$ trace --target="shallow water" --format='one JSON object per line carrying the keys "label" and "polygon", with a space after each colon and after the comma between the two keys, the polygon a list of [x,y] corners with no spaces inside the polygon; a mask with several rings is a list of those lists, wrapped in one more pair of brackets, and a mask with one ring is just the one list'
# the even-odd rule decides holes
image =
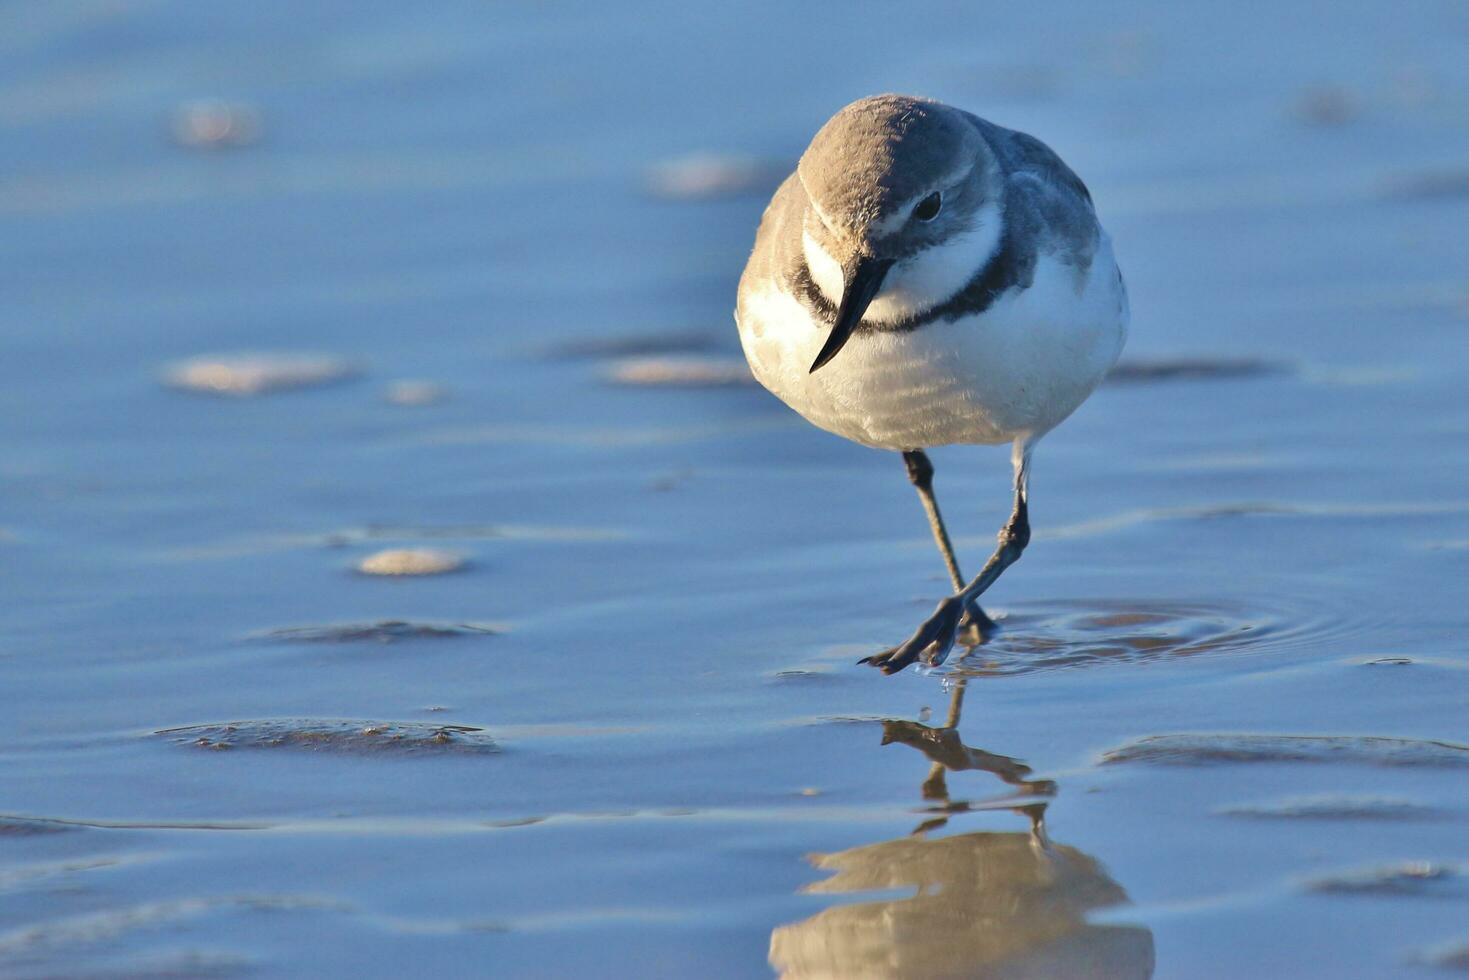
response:
{"label": "shallow water", "polygon": [[[355,3],[211,5],[141,2],[14,5],[0,13],[0,319],[0,976],[469,975],[1415,977],[1469,963],[1469,820],[1463,584],[1469,565],[1468,367],[1469,14],[1454,4],[1275,4],[1268,30],[1249,12],[1168,4],[994,10],[919,3],[901,27],[881,8],[814,9]],[[891,88],[933,94],[1046,138],[1088,179],[1129,276],[1135,318],[1125,368],[1036,452],[1031,550],[988,597],[1000,636],[935,674],[882,677],[854,661],[908,635],[946,585],[899,461],[817,432],[729,373],[732,297],[773,166],[790,162],[822,119],[850,97]],[[1003,450],[937,450],[937,489],[970,567],[981,561],[1009,507]],[[231,351],[328,355],[357,373],[235,398],[178,390],[169,366]],[[214,148],[175,136],[173,111],[203,97],[238,104],[259,132]],[[464,559],[453,575],[364,576],[357,564],[386,549],[436,549]],[[735,164],[670,184],[668,165],[701,153]],[[626,369],[645,358],[687,358],[677,372]]]}

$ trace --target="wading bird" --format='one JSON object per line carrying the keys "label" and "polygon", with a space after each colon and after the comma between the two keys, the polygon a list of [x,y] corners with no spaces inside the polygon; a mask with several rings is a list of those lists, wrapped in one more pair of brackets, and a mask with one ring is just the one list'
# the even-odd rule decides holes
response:
{"label": "wading bird", "polygon": [[[914,662],[942,663],[962,630],[994,628],[977,600],[1023,552],[1029,539],[1029,467],[1034,444],[1084,402],[1115,362],[1124,344],[1129,313],[1125,286],[1085,185],[1052,150],[1036,139],[935,101],[884,94],[846,105],[820,129],[765,211],[738,293],[736,317],[743,349],[756,379],[813,424],[866,446],[901,452],[956,590],[906,642],[863,660],[891,674]],[[942,444],[1006,444],[1013,446],[1014,504],[996,549],[976,578],[965,583],[932,490],[933,467],[923,449]]]}

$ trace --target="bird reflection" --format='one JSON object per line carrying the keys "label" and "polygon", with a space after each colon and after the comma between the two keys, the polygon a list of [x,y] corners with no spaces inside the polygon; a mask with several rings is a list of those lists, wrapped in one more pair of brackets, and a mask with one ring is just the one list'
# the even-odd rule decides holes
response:
{"label": "bird reflection", "polygon": [[[962,745],[957,729],[964,696],[963,680],[954,689],[946,723],[937,729],[911,721],[884,721],[883,744],[900,743],[919,749],[933,764],[921,787],[929,817],[907,837],[812,857],[813,865],[833,875],[804,889],[809,894],[831,895],[897,889],[912,891],[907,897],[831,907],[803,921],[777,928],[771,936],[769,961],[785,978],[976,977],[1010,980],[1150,978],[1155,956],[1151,931],[1137,926],[1091,924],[1086,918],[1088,911],[1127,902],[1127,896],[1095,859],[1074,848],[1048,841],[1043,817],[1055,783],[1030,779],[1031,770],[1017,760]],[[980,810],[1008,809],[1029,819],[1025,832],[984,832],[930,838],[956,814]],[[978,802],[951,799],[947,773],[969,770],[989,771],[1015,788],[1002,796]]]}

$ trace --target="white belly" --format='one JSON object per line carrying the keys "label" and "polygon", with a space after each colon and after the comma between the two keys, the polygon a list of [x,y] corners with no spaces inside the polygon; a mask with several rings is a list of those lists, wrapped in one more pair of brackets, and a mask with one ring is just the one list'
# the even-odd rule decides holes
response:
{"label": "white belly", "polygon": [[950,322],[935,321],[908,332],[862,332],[855,334],[832,361],[813,374],[808,371],[827,336],[827,327],[813,321],[799,301],[776,285],[748,296],[738,316],[741,343],[756,379],[816,426],[877,449],[907,450],[954,443],[993,444],[1042,435],[1070,415],[1097,386],[1120,354],[1126,335],[1129,305],[1105,235],[1084,280],[1080,281],[1076,270],[1042,254],[1030,288],[998,298],[983,314]]}

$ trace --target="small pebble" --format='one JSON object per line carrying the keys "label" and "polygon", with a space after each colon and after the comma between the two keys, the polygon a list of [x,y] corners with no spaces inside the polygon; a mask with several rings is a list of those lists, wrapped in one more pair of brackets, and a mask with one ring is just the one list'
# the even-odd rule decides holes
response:
{"label": "small pebble", "polygon": [[361,560],[356,567],[359,572],[370,575],[389,576],[413,576],[442,574],[458,571],[465,567],[465,559],[456,553],[444,550],[421,548],[417,549],[389,549],[377,552]]}
{"label": "small pebble", "polygon": [[744,361],[736,358],[677,356],[628,358],[613,362],[606,376],[613,383],[622,385],[656,387],[713,387],[753,385],[755,381]]}
{"label": "small pebble", "polygon": [[406,407],[416,407],[434,404],[445,399],[448,391],[440,385],[426,381],[404,380],[390,383],[384,393],[384,399],[390,404]]}
{"label": "small pebble", "polygon": [[358,371],[351,363],[334,355],[303,353],[237,353],[201,356],[174,363],[165,367],[164,380],[170,386],[188,391],[236,397],[245,397],[334,383],[353,377]]}
{"label": "small pebble", "polygon": [[677,200],[700,200],[772,190],[783,177],[785,169],[771,162],[747,156],[697,153],[667,161],[651,169],[647,181],[649,191],[659,197]]}
{"label": "small pebble", "polygon": [[249,105],[216,99],[200,99],[184,103],[174,111],[171,128],[175,140],[185,146],[209,149],[238,147],[252,144],[259,139],[261,131],[261,114]]}

